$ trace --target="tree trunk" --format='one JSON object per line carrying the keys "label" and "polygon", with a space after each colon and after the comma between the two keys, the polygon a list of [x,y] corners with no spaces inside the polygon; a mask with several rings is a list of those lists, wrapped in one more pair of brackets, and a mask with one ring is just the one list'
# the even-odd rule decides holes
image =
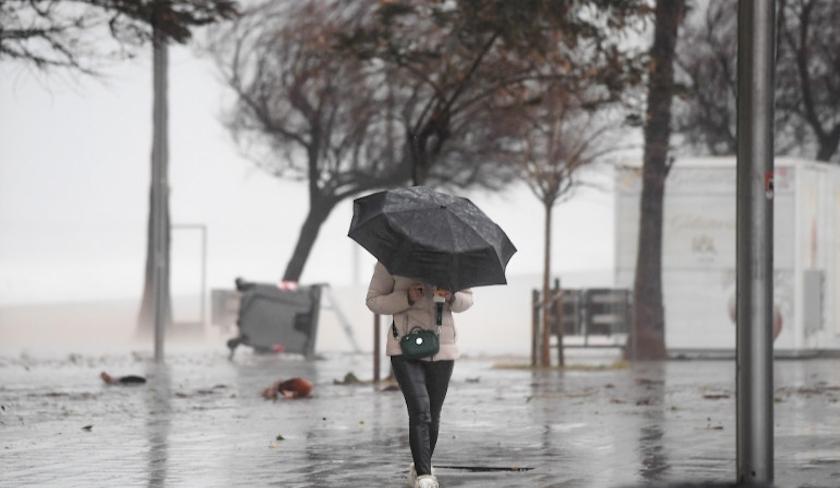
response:
{"label": "tree trunk", "polygon": [[284,281],[290,281],[299,282],[305,265],[322,225],[332,211],[334,204],[321,202],[317,203],[313,202],[301,228],[295,248],[291,258],[288,263],[283,278]]}
{"label": "tree trunk", "polygon": [[[152,175],[150,183],[146,254],[143,290],[138,318],[137,331],[143,335],[149,335],[154,330],[155,314],[156,281],[161,288],[160,295],[162,301],[163,319],[165,323],[171,323],[172,315],[169,281],[170,229],[168,174],[168,55],[166,43],[155,31],[153,46],[153,135],[151,155],[151,171]],[[158,278],[157,273],[163,274]]]}
{"label": "tree trunk", "polygon": [[541,313],[542,319],[541,363],[542,367],[550,367],[551,363],[550,358],[550,338],[551,334],[550,321],[550,303],[551,291],[549,286],[551,270],[550,264],[551,252],[551,233],[552,203],[545,203],[544,242],[544,260]]}
{"label": "tree trunk", "polygon": [[[147,221],[146,258],[145,259],[144,282],[142,291],[140,309],[138,314],[137,327],[138,333],[145,335],[151,334],[154,328],[154,290],[153,286],[154,282],[154,233],[153,228],[155,224],[153,216],[156,208],[154,190],[150,188],[149,193],[149,209]],[[164,226],[170,228],[170,218],[168,204],[163,210]],[[167,310],[168,321],[171,322],[172,316],[171,301],[167,300],[168,303]],[[170,247],[171,241],[171,236],[167,234],[167,254]]]}
{"label": "tree trunk", "polygon": [[413,154],[411,160],[411,174],[412,184],[416,186],[419,185],[425,185],[428,175],[428,163],[416,154]]}
{"label": "tree trunk", "polygon": [[826,162],[830,161],[837,151],[840,144],[840,126],[837,126],[829,133],[824,137],[819,139],[818,144],[817,160]]}
{"label": "tree trunk", "polygon": [[651,50],[651,67],[644,138],[644,151],[639,233],[634,289],[634,322],[633,327],[634,359],[665,359],[665,332],[661,269],[662,251],[662,230],[664,187],[669,167],[667,160],[670,135],[671,107],[674,89],[673,66],[678,27],[683,17],[684,0],[658,0],[656,4],[654,41]]}

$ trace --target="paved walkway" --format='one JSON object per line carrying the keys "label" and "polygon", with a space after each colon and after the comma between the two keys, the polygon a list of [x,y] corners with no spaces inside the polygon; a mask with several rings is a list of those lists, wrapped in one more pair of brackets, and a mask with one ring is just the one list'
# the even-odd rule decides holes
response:
{"label": "paved walkway", "polygon": [[[292,358],[259,357],[241,350],[233,363],[221,351],[171,354],[166,368],[156,368],[145,356],[71,357],[60,360],[0,357],[0,487],[71,487],[162,486],[400,487],[410,458],[405,427],[407,420],[400,392],[376,392],[370,385],[345,386],[332,384],[350,370],[362,377],[370,370],[367,356],[337,355],[314,363]],[[464,359],[456,367],[444,413],[435,465],[464,467],[533,468],[526,471],[480,472],[449,468],[438,470],[442,487],[617,487],[653,481],[730,481],[734,476],[734,365],[732,361],[675,361],[599,371],[536,372],[494,368],[491,361]],[[840,487],[840,360],[806,360],[776,362],[776,479],[779,487]],[[306,376],[316,383],[315,397],[306,401],[262,401],[257,392],[279,377]],[[152,378],[149,384],[138,387],[105,387],[97,377],[101,369],[117,374],[140,373]]]}

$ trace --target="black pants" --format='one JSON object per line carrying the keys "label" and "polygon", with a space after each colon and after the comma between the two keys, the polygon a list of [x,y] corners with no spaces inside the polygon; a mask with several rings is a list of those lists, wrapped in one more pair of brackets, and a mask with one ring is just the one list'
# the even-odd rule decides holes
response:
{"label": "black pants", "polygon": [[406,360],[400,356],[391,356],[392,370],[405,399],[409,417],[409,442],[417,475],[431,474],[431,459],[438,437],[440,414],[454,365],[453,360],[434,361]]}

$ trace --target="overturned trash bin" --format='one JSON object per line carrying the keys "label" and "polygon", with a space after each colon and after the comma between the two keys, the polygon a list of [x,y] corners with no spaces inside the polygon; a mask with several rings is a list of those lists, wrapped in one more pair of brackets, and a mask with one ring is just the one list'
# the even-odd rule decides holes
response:
{"label": "overturned trash bin", "polygon": [[236,286],[241,295],[237,321],[239,335],[227,342],[231,358],[239,344],[250,346],[257,352],[262,353],[282,352],[302,354],[309,358],[314,357],[322,285],[283,287],[272,284],[249,282],[237,277]]}

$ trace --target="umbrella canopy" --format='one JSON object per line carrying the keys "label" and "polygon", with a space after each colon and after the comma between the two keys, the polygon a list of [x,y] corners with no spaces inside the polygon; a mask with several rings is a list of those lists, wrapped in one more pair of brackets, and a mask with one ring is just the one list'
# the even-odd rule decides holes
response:
{"label": "umbrella canopy", "polygon": [[348,235],[366,249],[383,264],[390,273],[415,278],[426,283],[453,291],[481,285],[506,284],[505,267],[516,249],[502,229],[468,199],[434,191],[421,185],[376,193],[354,200],[354,212]]}

